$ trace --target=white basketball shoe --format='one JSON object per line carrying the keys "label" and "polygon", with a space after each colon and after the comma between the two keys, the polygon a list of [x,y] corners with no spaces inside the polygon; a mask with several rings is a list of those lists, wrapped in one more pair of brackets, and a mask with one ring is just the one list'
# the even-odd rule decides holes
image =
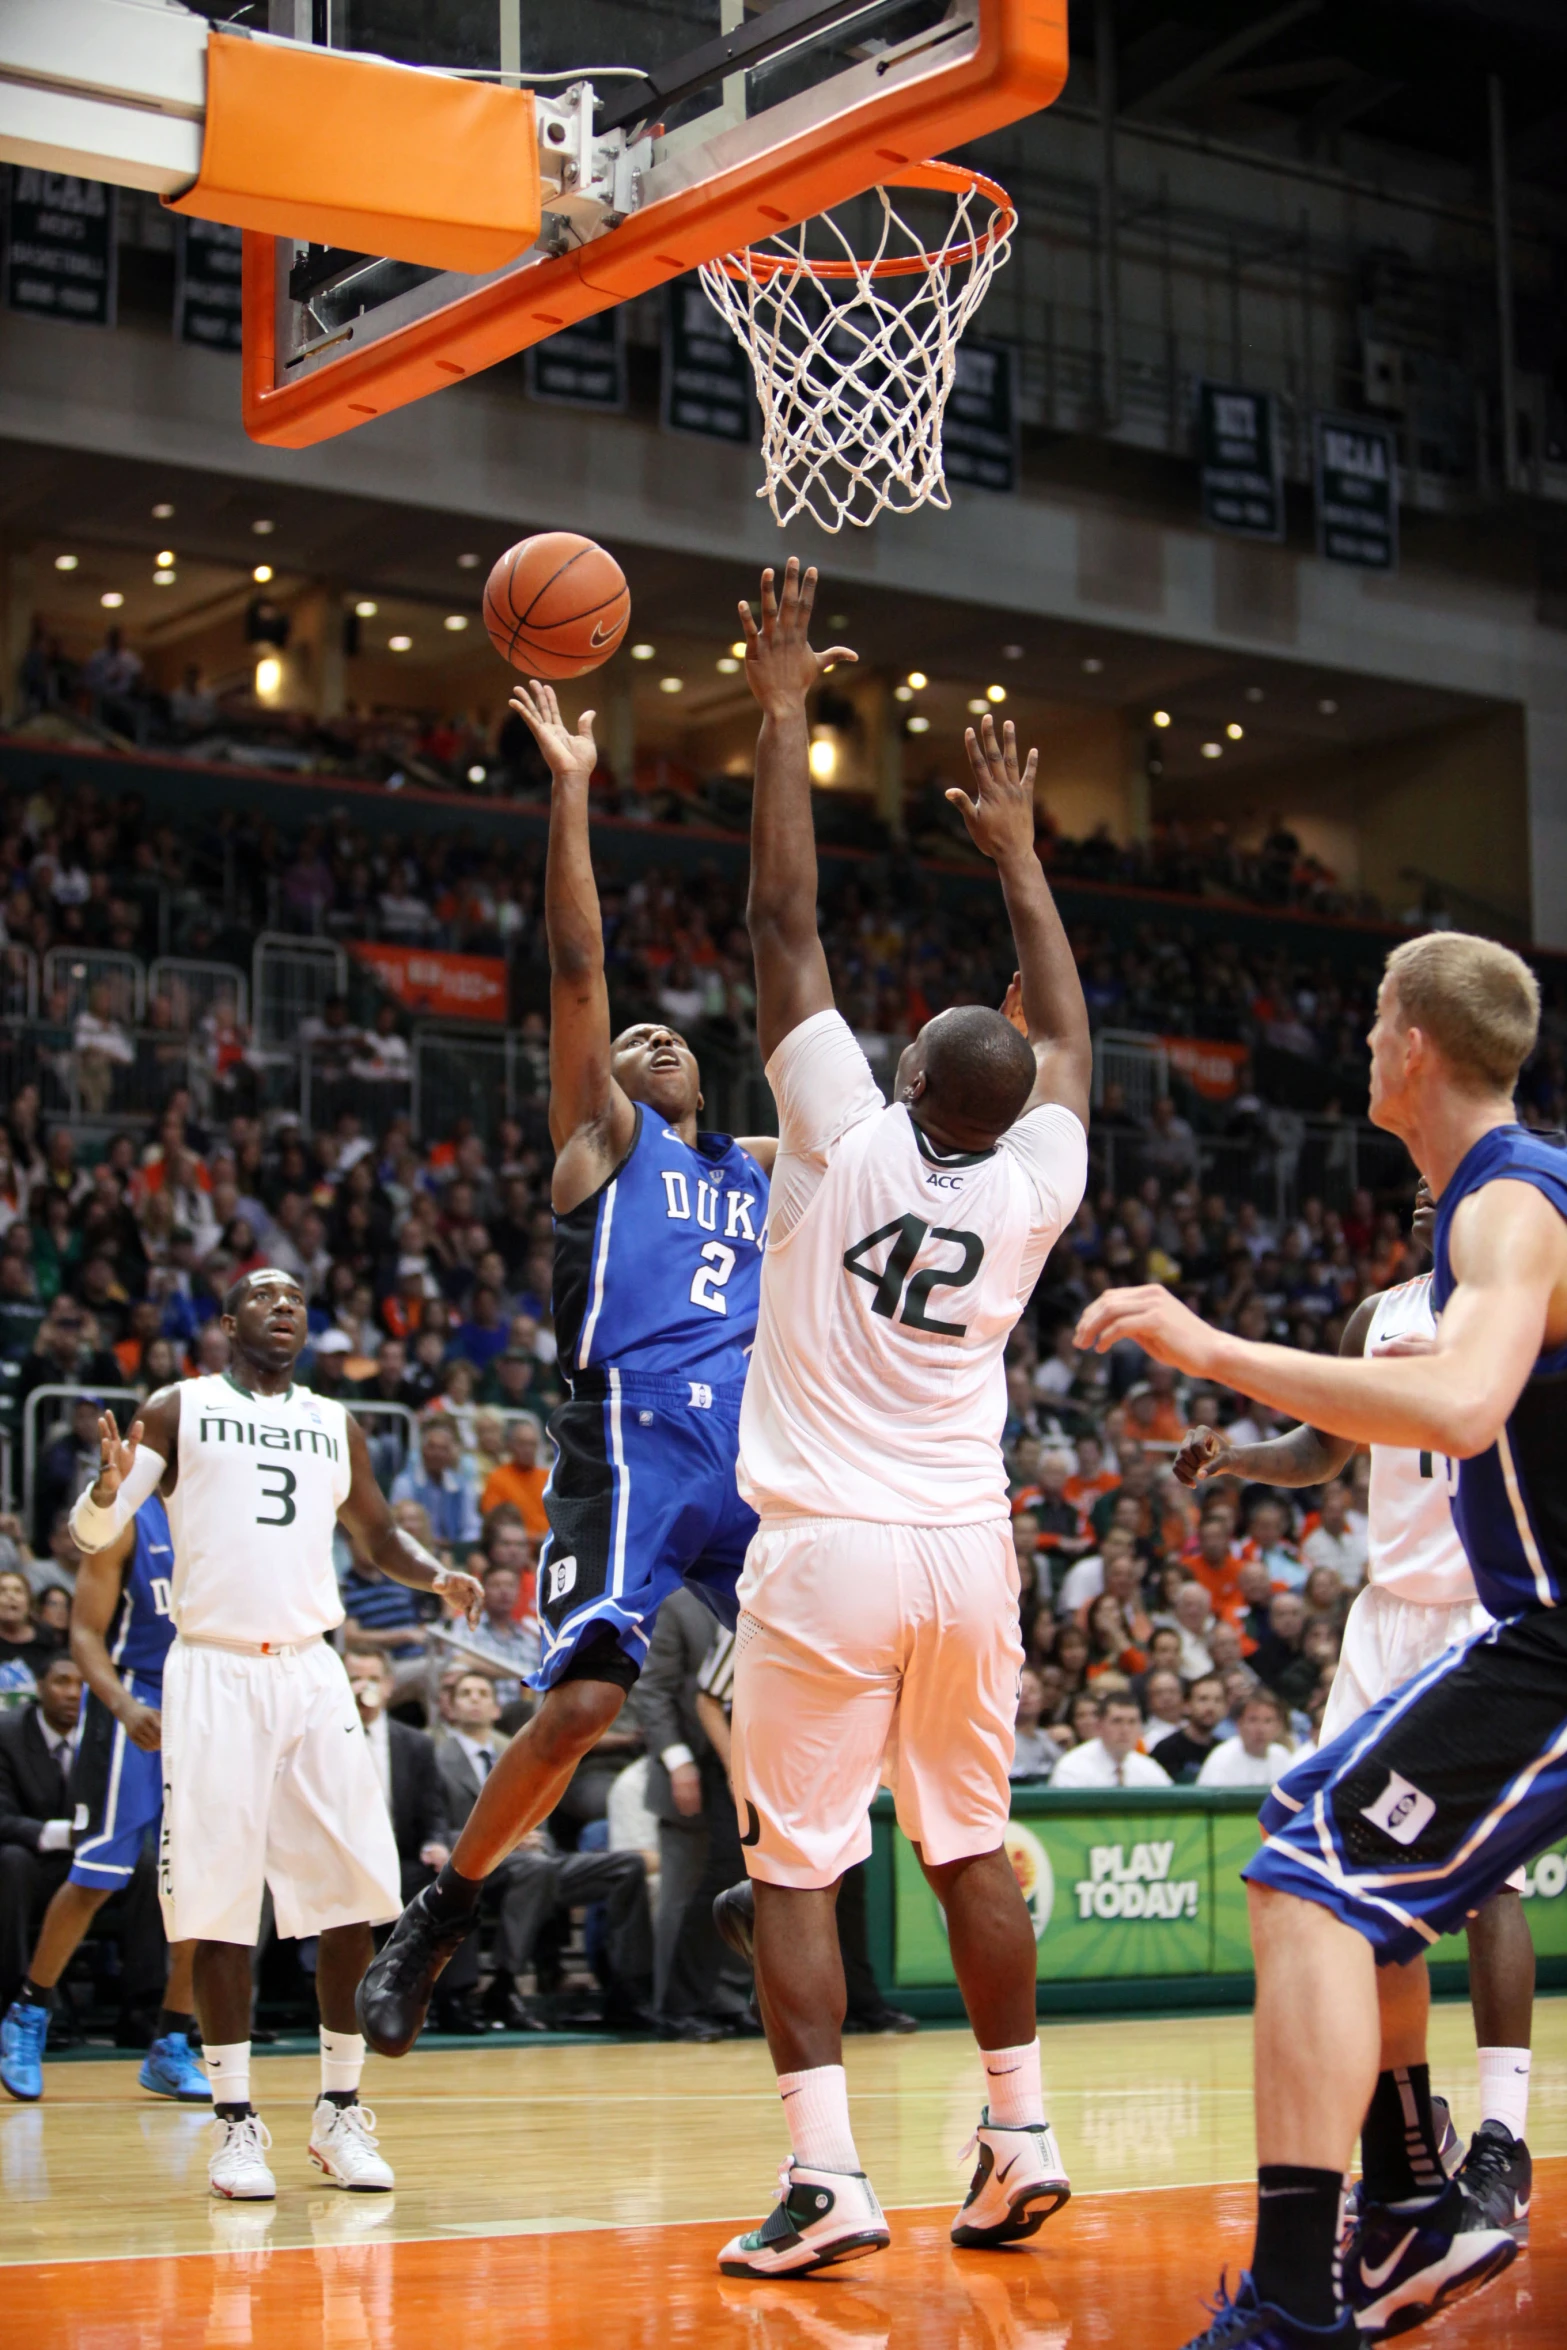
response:
{"label": "white basketball shoe", "polygon": [[308,2150],[311,2161],[337,2186],[356,2192],[389,2192],[395,2185],[394,2172],[379,2152],[375,2133],[376,2117],[369,2108],[357,2102],[342,2106],[323,2095],[314,2109]]}
{"label": "white basketball shoe", "polygon": [[1070,2197],[1070,2187],[1054,2135],[1048,2124],[1006,2128],[991,2123],[987,2108],[963,2155],[977,2150],[978,2160],[966,2199],[950,2230],[953,2244],[966,2248],[989,2248],[1030,2238]]}
{"label": "white basketball shoe", "polygon": [[228,2200],[270,2200],[276,2197],[276,2181],[264,2158],[273,2141],[265,2125],[253,2111],[237,2119],[216,2115],[212,2124],[218,2139],[209,2161],[209,2191]]}
{"label": "white basketball shoe", "polygon": [[732,2237],[719,2254],[719,2266],[725,2275],[767,2277],[804,2274],[885,2249],[891,2241],[884,2215],[866,2174],[810,2169],[791,2158],[779,2171],[780,2202],[758,2229]]}

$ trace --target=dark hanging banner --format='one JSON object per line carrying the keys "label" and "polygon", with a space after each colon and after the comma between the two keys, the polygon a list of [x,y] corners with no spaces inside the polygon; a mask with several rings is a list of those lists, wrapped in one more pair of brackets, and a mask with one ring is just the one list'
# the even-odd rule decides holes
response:
{"label": "dark hanging banner", "polygon": [[1393,572],[1398,565],[1398,474],[1396,430],[1390,425],[1318,414],[1313,419],[1314,475],[1317,545],[1322,558],[1378,571]]}
{"label": "dark hanging banner", "polygon": [[1017,491],[1019,473],[1019,437],[1017,403],[1017,352],[1012,345],[967,337],[957,348],[954,386],[949,397],[942,435],[943,467],[948,480],[1005,494]]}
{"label": "dark hanging banner", "polygon": [[117,287],[116,190],[102,183],[20,166],[10,172],[5,259],[5,301],[11,311],[99,326],[115,325]]}
{"label": "dark hanging banner", "polygon": [[229,225],[191,218],[176,221],[176,267],[175,336],[180,342],[239,353],[242,343],[242,231]]}
{"label": "dark hanging banner", "polygon": [[1277,541],[1284,537],[1284,503],[1281,456],[1276,407],[1270,394],[1204,382],[1198,384],[1198,443],[1203,517],[1210,527],[1229,534]]}
{"label": "dark hanging banner", "polygon": [[616,307],[579,321],[529,349],[526,355],[526,380],[529,396],[543,402],[623,413],[628,402],[622,309]]}
{"label": "dark hanging banner", "polygon": [[667,289],[664,325],[662,380],[662,421],[667,430],[749,445],[758,439],[750,361],[727,326],[713,309],[695,276],[672,282]]}

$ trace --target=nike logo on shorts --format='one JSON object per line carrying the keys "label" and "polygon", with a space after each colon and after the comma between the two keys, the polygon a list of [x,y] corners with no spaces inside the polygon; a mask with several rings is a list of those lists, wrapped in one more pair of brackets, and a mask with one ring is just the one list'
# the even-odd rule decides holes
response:
{"label": "nike logo on shorts", "polygon": [[748,1824],[747,1832],[739,1838],[740,1845],[747,1848],[753,1848],[760,1844],[761,1825],[755,1805],[748,1800],[746,1805]]}

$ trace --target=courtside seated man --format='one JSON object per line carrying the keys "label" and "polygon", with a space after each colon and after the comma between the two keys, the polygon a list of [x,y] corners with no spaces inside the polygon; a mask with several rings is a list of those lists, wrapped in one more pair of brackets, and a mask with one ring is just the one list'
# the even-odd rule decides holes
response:
{"label": "courtside seated man", "polygon": [[754,1902],[756,1986],[793,2151],[774,2212],[721,2249],[725,2274],[794,2277],[885,2247],[889,2231],[853,2140],[841,2041],[846,1992],[834,1911],[843,1872],[870,1854],[869,1806],[889,1762],[899,1820],[944,1911],[950,1951],[986,2076],[974,2175],[951,2235],[960,2247],[991,2248],[1033,2235],[1070,2192],[1042,2099],[1034,1930],[1004,1845],[1022,1651],[1002,1435],[1005,1345],[1084,1189],[1092,1044],[1074,959],[1035,849],[1034,753],[1020,772],[1012,726],[967,734],[973,793],[949,793],[998,876],[1015,942],[1022,1027],[983,1005],[952,1007],[927,1023],[902,1055],[890,1105],[839,1011],[818,929],[806,697],[838,650],[818,656],[807,641],[816,574],[789,560],[778,596],[763,573],[760,625],[743,604],[748,681],[760,705],[748,921],[757,967],[758,1033],[781,1118],[761,1316],[741,1422],[740,1482],[761,1520],[741,1579],[731,1766]]}
{"label": "courtside seated man", "polygon": [[305,1297],[292,1276],[268,1267],[236,1281],[222,1303],[231,1367],[154,1393],[122,1442],[112,1415],[101,1419],[102,1470],[72,1511],[71,1530],[84,1554],[110,1547],[155,1492],[165,1499],[174,1549],[171,1602],[176,1634],[164,1665],[161,1728],[165,1775],[159,1882],[169,1943],[195,1940],[194,1995],[219,2131],[208,2169],[211,2192],[229,2200],[271,2200],[268,2133],[250,2101],[251,1958],[269,1885],[280,1937],[317,1937],[322,2086],[310,2122],[308,2158],[333,2184],[355,2191],[388,2191],[394,2182],[358,2093],[365,2048],[354,2017],[354,1993],[372,1951],[371,1926],[397,1914],[400,1868],[389,1815],[342,1661],[325,1636],[345,1620],[332,1549],[338,1521],[380,1572],[476,1617],[484,1595],[474,1578],[447,1569],[394,1522],[359,1427],[340,1403],[294,1384],[294,1367],[309,1335]]}
{"label": "courtside seated man", "polygon": [[740,1403],[756,1323],[774,1141],[699,1132],[700,1072],[685,1039],[664,1024],[643,1024],[612,1037],[601,918],[589,846],[588,789],[597,757],[590,709],[570,731],[551,687],[536,683],[511,700],[538,740],[553,777],[545,895],[551,970],[550,1095],[555,1226],[554,1307],[560,1366],[571,1392],[550,1423],[558,1454],[545,1497],[550,1526],[538,1569],[542,1701],[485,1781],[448,1865],[409,1905],[363,1983],[358,2008],[366,2037],[381,2054],[403,2055],[419,2034],[439,1971],[470,1931],[486,1877],[557,1804],[581,1758],[615,1721],[645,1659],[659,1602],[684,1579],[732,1626],[735,1583],[756,1521],[735,1482]]}
{"label": "courtside seated man", "polygon": [[[1160,1288],[1108,1292],[1082,1316],[1078,1342],[1103,1349],[1128,1336],[1159,1358],[1358,1442],[1443,1454],[1459,1463],[1453,1514],[1483,1604],[1498,1621],[1459,1650],[1446,1652],[1288,1775],[1263,1806],[1267,1842],[1246,1868],[1257,1979],[1255,2064],[1260,2207],[1252,2268],[1200,2339],[1205,2350],[1341,2350],[1408,2326],[1510,2264],[1518,2244],[1464,2185],[1427,2176],[1433,2139],[1428,2092],[1393,2122],[1388,2077],[1425,2066],[1428,1975],[1411,1961],[1498,1891],[1513,1870],[1562,1833],[1567,1810],[1567,1447],[1561,1439],[1567,1379],[1567,1152],[1516,1122],[1512,1092],[1538,1032],[1539,987],[1520,958],[1487,940],[1439,932],[1403,944],[1389,956],[1372,1034],[1371,1119],[1402,1138],[1438,1201],[1433,1292],[1438,1334],[1430,1350],[1349,1361],[1241,1341],[1210,1329]],[[1339,2190],[1359,2131],[1363,2150],[1362,2212],[1338,2277]]]}

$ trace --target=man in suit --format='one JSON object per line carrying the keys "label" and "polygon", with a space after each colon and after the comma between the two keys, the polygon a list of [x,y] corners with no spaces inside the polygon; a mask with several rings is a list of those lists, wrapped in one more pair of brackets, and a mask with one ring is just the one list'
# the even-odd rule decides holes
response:
{"label": "man in suit", "polygon": [[[0,1721],[0,2012],[9,2007],[22,1982],[42,1914],[71,1867],[74,1803],[69,1784],[76,1757],[82,1684],[79,1668],[63,1651],[44,1665],[36,1702]],[[168,1960],[158,1903],[155,1865],[144,1851],[124,1891],[115,1895],[94,1922],[96,1931],[113,1935],[120,1943],[122,2021],[155,2013],[161,2002]]]}
{"label": "man in suit", "polygon": [[[547,1922],[579,1906],[602,1901],[607,1911],[609,1979],[604,2006],[604,2022],[633,2028],[645,2022],[636,2002],[651,1965],[651,1929],[645,1867],[640,1853],[600,1851],[559,1852],[547,1831],[536,1827],[487,1879],[480,1914],[497,1920],[496,1971],[487,2002],[490,2015],[510,2029],[540,2030],[549,2026],[518,1994],[517,1977],[533,1965],[536,1946]],[[507,1741],[495,1728],[499,1711],[493,1679],[476,1668],[443,1684],[444,1733],[437,1751],[454,1833],[460,1830]],[[472,1936],[452,1964],[458,1963],[477,1938]]]}
{"label": "man in suit", "polygon": [[749,1979],[730,1973],[732,1963],[712,1924],[713,1898],[745,1872],[727,1771],[698,1715],[698,1676],[721,1631],[716,1618],[694,1591],[680,1586],[663,1605],[631,1705],[645,1733],[648,1752],[646,1803],[659,1822],[660,1876],[654,1951],[654,2010],[664,2037],[711,2042],[744,2025],[750,1991]]}
{"label": "man in suit", "polygon": [[[360,1717],[391,1816],[405,1902],[430,1882],[449,1856],[454,1831],[435,1743],[429,1735],[391,1717],[388,1710],[395,1684],[391,1660],[384,1648],[350,1645],[344,1659]],[[472,1935],[444,1972],[436,2004],[438,2029],[470,2033],[483,2027],[471,2008],[479,1967],[478,1937]]]}

